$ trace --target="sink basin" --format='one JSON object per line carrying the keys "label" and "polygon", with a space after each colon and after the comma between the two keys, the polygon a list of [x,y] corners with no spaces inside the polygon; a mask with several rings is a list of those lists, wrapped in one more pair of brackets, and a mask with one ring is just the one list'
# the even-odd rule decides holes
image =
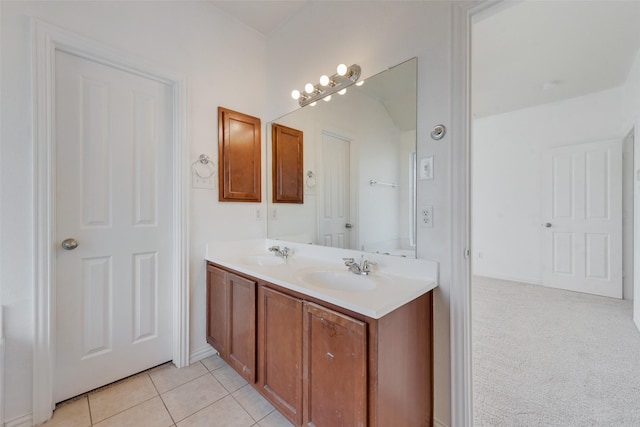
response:
{"label": "sink basin", "polygon": [[385,278],[376,275],[370,276],[358,275],[348,271],[309,271],[300,275],[301,280],[308,285],[334,290],[351,291],[367,291],[375,289]]}
{"label": "sink basin", "polygon": [[285,260],[282,258],[274,255],[260,254],[258,255],[248,255],[243,257],[241,261],[243,264],[251,266],[273,266],[285,264]]}

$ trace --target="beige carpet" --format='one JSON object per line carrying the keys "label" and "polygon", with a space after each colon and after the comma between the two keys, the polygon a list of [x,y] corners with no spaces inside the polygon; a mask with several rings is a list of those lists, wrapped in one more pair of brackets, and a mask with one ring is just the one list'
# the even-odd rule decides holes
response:
{"label": "beige carpet", "polygon": [[494,279],[475,277],[472,288],[474,417],[476,426],[640,426],[640,333],[633,322],[631,302]]}

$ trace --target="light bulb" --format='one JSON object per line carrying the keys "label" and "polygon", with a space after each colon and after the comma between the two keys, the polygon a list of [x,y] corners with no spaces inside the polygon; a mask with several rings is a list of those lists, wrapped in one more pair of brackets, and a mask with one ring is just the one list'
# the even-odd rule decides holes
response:
{"label": "light bulb", "polygon": [[361,80],[357,82],[356,85],[357,86],[362,86],[364,84],[364,80]]}
{"label": "light bulb", "polygon": [[319,81],[322,86],[325,86],[329,85],[330,81],[329,77],[326,75],[322,75],[319,80]]}
{"label": "light bulb", "polygon": [[313,107],[314,106],[318,103],[316,102],[311,102],[313,103],[308,104]]}
{"label": "light bulb", "polygon": [[331,95],[326,96],[324,99],[323,97],[324,101],[325,101],[327,102],[331,100]]}
{"label": "light bulb", "polygon": [[309,83],[308,82],[305,86],[305,92],[309,94],[312,94],[314,92],[315,88],[313,84]]}
{"label": "light bulb", "polygon": [[345,88],[339,91],[338,92],[339,95],[343,95],[347,92],[347,88]]}
{"label": "light bulb", "polygon": [[341,76],[344,76],[347,72],[347,66],[344,64],[339,64],[337,68],[337,74]]}
{"label": "light bulb", "polygon": [[299,99],[301,94],[300,93],[298,90],[294,90],[291,92],[291,96],[294,100],[298,100]]}

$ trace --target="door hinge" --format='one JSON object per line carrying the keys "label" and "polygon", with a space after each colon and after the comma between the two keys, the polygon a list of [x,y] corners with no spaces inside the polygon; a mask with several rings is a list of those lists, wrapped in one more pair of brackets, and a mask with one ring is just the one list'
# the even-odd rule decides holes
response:
{"label": "door hinge", "polygon": [[466,248],[464,251],[464,256],[467,260],[470,256],[470,249]]}

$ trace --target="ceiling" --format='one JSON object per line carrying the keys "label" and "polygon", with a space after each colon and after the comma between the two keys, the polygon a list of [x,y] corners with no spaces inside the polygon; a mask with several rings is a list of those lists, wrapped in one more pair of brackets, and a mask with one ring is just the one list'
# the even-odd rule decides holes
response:
{"label": "ceiling", "polygon": [[[500,7],[491,9],[477,19],[473,27],[472,56],[472,105],[474,117],[483,117],[580,96],[617,87],[624,83],[640,47],[640,1],[590,0],[586,1],[572,0],[545,1],[527,0],[505,0]],[[312,1],[321,0],[235,0],[221,1],[213,0],[211,3],[267,37],[283,25]]]}
{"label": "ceiling", "polygon": [[620,86],[624,83],[640,47],[640,2],[636,1],[530,1],[506,2],[507,7],[490,16],[481,17],[473,26],[472,53],[472,105],[474,117],[483,117],[588,94]]}
{"label": "ceiling", "polygon": [[234,0],[220,1],[214,0],[209,2],[223,10],[250,27],[267,36],[286,22],[308,3],[308,0]]}

